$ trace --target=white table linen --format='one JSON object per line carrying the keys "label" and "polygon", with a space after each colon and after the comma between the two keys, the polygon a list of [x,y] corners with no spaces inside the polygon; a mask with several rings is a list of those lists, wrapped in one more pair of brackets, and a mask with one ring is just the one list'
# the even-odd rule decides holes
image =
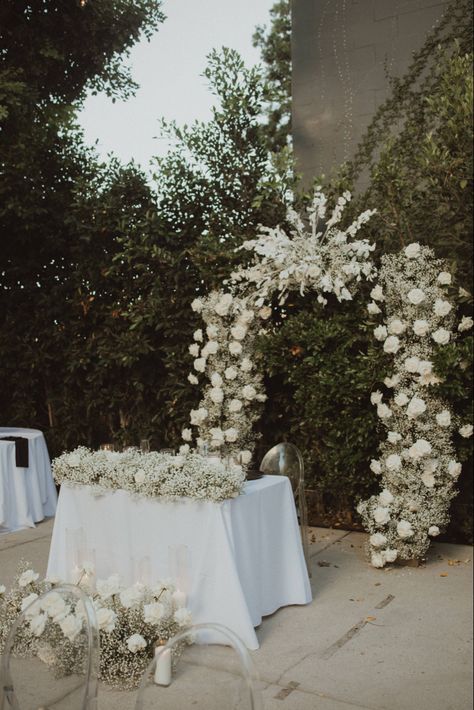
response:
{"label": "white table linen", "polygon": [[50,551],[47,575],[72,580],[75,551],[68,548],[66,541],[71,539],[71,530],[83,528],[87,548],[95,552],[97,578],[103,578],[118,572],[126,585],[133,583],[137,560],[149,557],[151,565],[151,583],[172,576],[169,551],[172,546],[187,546],[189,586],[187,606],[192,610],[194,623],[214,622],[224,624],[238,634],[249,649],[258,649],[258,643],[254,628],[260,624],[263,617],[286,605],[310,603],[312,597],[301,542],[291,485],[285,476],[266,476],[260,480],[247,482],[241,495],[237,498],[219,503],[186,499],[175,501],[134,497],[122,489],[95,497],[90,487],[75,487],[63,484],[61,488]]}
{"label": "white table linen", "polygon": [[35,523],[55,514],[57,501],[57,494],[51,471],[50,461],[46,443],[41,431],[33,429],[0,427],[0,437],[9,436],[16,436],[28,438],[29,467],[25,468],[16,467],[15,458],[15,442],[0,441],[0,533],[10,532],[24,528],[35,527]]}

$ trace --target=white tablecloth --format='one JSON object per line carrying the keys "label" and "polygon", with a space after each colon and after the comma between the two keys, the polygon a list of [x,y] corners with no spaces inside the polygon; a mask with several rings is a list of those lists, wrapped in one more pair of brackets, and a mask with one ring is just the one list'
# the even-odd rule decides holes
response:
{"label": "white tablecloth", "polygon": [[29,462],[29,468],[17,468],[15,462],[15,442],[0,441],[0,533],[12,531],[27,527],[35,527],[35,523],[55,514],[57,499],[57,495],[51,471],[49,455],[43,434],[39,430],[20,428],[0,427],[0,437],[9,436],[16,436],[28,438]]}
{"label": "white tablecloth", "polygon": [[246,483],[242,494],[237,498],[219,504],[189,499],[173,502],[134,497],[121,490],[94,497],[89,487],[74,487],[62,484],[51,545],[47,574],[70,582],[75,552],[67,547],[66,540],[71,538],[70,530],[83,528],[88,548],[94,550],[98,579],[119,572],[125,585],[134,582],[134,571],[138,559],[149,555],[153,582],[171,576],[169,546],[183,545],[187,547],[189,564],[189,586],[187,606],[192,610],[194,623],[213,622],[224,624],[240,636],[249,649],[259,648],[254,628],[260,624],[263,616],[271,614],[284,605],[310,603],[312,596],[303,554],[291,486],[287,478],[280,476],[266,476],[259,480]]}

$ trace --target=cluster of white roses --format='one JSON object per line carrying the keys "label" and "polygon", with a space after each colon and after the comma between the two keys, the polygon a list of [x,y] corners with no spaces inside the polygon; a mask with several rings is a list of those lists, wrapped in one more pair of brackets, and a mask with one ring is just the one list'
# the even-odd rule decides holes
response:
{"label": "cluster of white roses", "polygon": [[124,452],[92,451],[85,447],[79,447],[73,451],[65,453],[53,460],[52,466],[54,478],[58,484],[85,485],[92,486],[94,492],[99,494],[107,490],[124,489],[138,496],[155,497],[163,497],[171,500],[186,497],[208,500],[217,502],[238,496],[245,480],[245,475],[241,466],[231,462],[210,460],[195,452],[187,452],[177,455],[157,452],[143,453],[139,449],[128,450]]}
{"label": "cluster of white roses", "polygon": [[262,227],[258,238],[244,242],[242,248],[254,252],[254,263],[245,268],[240,268],[231,274],[231,281],[246,292],[251,289],[257,308],[270,302],[275,292],[279,294],[279,304],[283,305],[290,291],[298,291],[302,296],[307,291],[318,292],[317,300],[324,305],[328,302],[323,294],[334,294],[339,301],[352,299],[355,285],[363,278],[370,279],[376,274],[369,256],[376,246],[363,239],[358,241],[354,239],[359,230],[374,214],[376,210],[366,210],[344,231],[339,226],[344,209],[352,195],[347,191],[339,198],[331,215],[327,218],[327,199],[318,186],[308,212],[310,232],[306,227],[301,217],[292,208],[287,211],[287,222],[292,227],[289,236],[281,226],[274,228]]}
{"label": "cluster of white roses", "polygon": [[[431,538],[437,536],[449,521],[449,504],[455,493],[454,484],[461,471],[461,464],[456,461],[452,440],[457,423],[447,404],[436,396],[436,386],[440,381],[434,371],[433,361],[434,349],[450,342],[456,337],[454,308],[445,295],[452,276],[429,248],[413,242],[398,254],[383,256],[378,285],[371,290],[372,301],[368,305],[369,314],[384,314],[384,322],[373,330],[375,338],[381,342],[386,353],[393,355],[394,375],[385,379],[384,384],[393,393],[387,404],[381,391],[372,392],[371,401],[388,430],[386,439],[381,445],[379,459],[371,461],[371,470],[381,477],[382,492],[361,503],[358,509],[370,534],[369,547],[372,565],[382,567],[398,557],[402,559],[422,558],[428,549]],[[473,327],[472,318],[463,317],[456,329],[461,332]],[[472,425],[465,424],[457,429],[464,438],[472,435]]]}
{"label": "cluster of white roses", "polygon": [[190,442],[194,441],[199,449],[204,446],[218,453],[220,457],[238,456],[244,465],[250,462],[254,440],[253,425],[260,415],[262,404],[266,399],[261,370],[255,360],[255,337],[262,329],[262,322],[272,314],[269,308],[254,309],[249,299],[221,291],[213,291],[207,297],[194,299],[192,309],[202,316],[206,328],[194,332],[194,342],[188,349],[194,358],[193,371],[188,377],[190,383],[201,386],[202,396],[198,408],[190,412],[190,428],[183,429],[182,436],[185,443],[179,451],[186,453],[190,450]]}
{"label": "cluster of white roses", "polygon": [[[126,587],[122,584],[119,575],[113,575],[106,579],[97,581],[95,590],[91,589],[88,581],[95,572],[86,564],[78,574],[77,583],[90,598],[95,611],[100,640],[99,677],[114,688],[131,689],[138,684],[148,663],[153,657],[156,640],[165,641],[192,624],[191,612],[183,604],[184,595],[177,589],[171,580],[161,581],[149,587],[139,583]],[[27,568],[17,577],[15,586],[7,593],[4,586],[0,585],[0,607],[2,623],[0,637],[5,640],[9,629],[21,612],[25,612],[27,627],[21,631],[21,648],[15,649],[23,655],[37,657],[62,675],[76,672],[81,653],[87,654],[87,637],[84,633],[86,615],[82,603],[72,596],[54,589],[62,584],[59,579],[39,580],[39,574]],[[43,598],[39,598],[46,592],[50,592]]]}

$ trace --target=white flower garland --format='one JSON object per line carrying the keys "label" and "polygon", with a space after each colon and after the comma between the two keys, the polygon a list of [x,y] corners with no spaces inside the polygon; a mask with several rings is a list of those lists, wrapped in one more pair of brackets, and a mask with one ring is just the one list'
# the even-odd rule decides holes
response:
{"label": "white flower garland", "polygon": [[345,207],[352,197],[348,191],[338,198],[336,206],[326,222],[327,199],[318,187],[307,211],[310,227],[308,231],[302,218],[292,208],[287,211],[287,221],[293,229],[287,234],[281,226],[274,228],[261,227],[260,235],[255,239],[244,242],[242,248],[254,253],[254,263],[246,268],[240,268],[232,273],[231,279],[234,284],[242,284],[245,291],[250,287],[257,307],[270,302],[274,294],[278,292],[280,305],[284,304],[290,291],[298,291],[302,296],[308,291],[316,292],[318,301],[324,305],[328,301],[323,294],[334,294],[339,301],[352,300],[355,285],[363,278],[371,279],[375,273],[369,256],[376,246],[365,240],[353,240],[359,230],[375,214],[375,210],[368,210],[360,214],[354,222],[344,231],[339,226]]}
{"label": "white flower garland", "polygon": [[[446,403],[436,397],[436,386],[440,381],[433,370],[434,349],[450,342],[457,336],[453,330],[455,319],[453,306],[446,298],[445,289],[451,282],[451,275],[443,269],[444,262],[435,259],[433,250],[413,242],[397,255],[384,255],[378,283],[372,290],[368,311],[373,314],[385,312],[384,323],[375,328],[373,336],[383,344],[384,351],[394,356],[394,372],[383,384],[394,392],[388,404],[384,402],[382,391],[372,392],[371,400],[388,431],[386,440],[381,445],[379,458],[371,462],[371,470],[381,477],[381,493],[361,503],[358,507],[366,528],[370,532],[369,551],[372,565],[379,568],[396,559],[423,559],[432,539],[449,523],[449,503],[456,494],[454,484],[461,471],[461,464],[456,461],[452,438],[456,425],[455,418]],[[459,428],[461,435],[472,433],[472,425]],[[472,324],[463,318],[459,330],[467,330]]]}
{"label": "white flower garland", "polygon": [[87,485],[92,486],[97,495],[108,490],[124,489],[139,496],[173,498],[189,497],[217,502],[238,496],[244,483],[245,475],[240,465],[210,460],[196,453],[174,456],[166,453],[152,452],[145,454],[137,450],[122,452],[92,451],[84,447],[79,447],[71,453],[65,453],[53,460],[52,465],[54,478],[58,484]]}
{"label": "white flower garland", "polygon": [[262,317],[270,315],[263,308],[256,312],[249,299],[221,291],[213,291],[206,298],[193,300],[192,309],[202,315],[205,326],[204,332],[200,329],[194,333],[194,342],[189,349],[194,358],[194,372],[187,377],[192,384],[203,386],[202,398],[196,410],[191,410],[190,417],[191,428],[185,428],[181,434],[185,443],[179,451],[187,453],[193,440],[198,447],[206,445],[221,456],[239,456],[243,465],[250,462],[254,439],[253,426],[261,413],[261,407],[266,398],[261,370],[256,361],[254,344],[257,334],[262,331]]}
{"label": "white flower garland", "polygon": [[[88,563],[84,563],[83,568],[75,570],[75,582],[90,597],[96,612],[100,638],[99,677],[114,688],[131,689],[138,685],[148,664],[153,657],[156,640],[166,641],[192,624],[191,612],[183,604],[183,595],[170,580],[156,582],[152,587],[138,583],[126,588],[117,573],[104,580],[97,580],[96,589],[91,588],[91,580],[95,580],[95,569]],[[54,592],[54,588],[61,585],[61,580],[39,580],[39,574],[27,566],[16,578],[14,586],[8,593],[4,585],[0,585],[0,640],[2,649],[10,629],[22,611],[28,608],[27,621],[14,651],[23,657],[37,656],[60,676],[75,673],[80,665],[78,654],[88,652],[86,637],[82,637],[85,618],[81,602],[75,604],[67,603],[61,594]],[[47,591],[52,592],[41,602],[36,600]]]}

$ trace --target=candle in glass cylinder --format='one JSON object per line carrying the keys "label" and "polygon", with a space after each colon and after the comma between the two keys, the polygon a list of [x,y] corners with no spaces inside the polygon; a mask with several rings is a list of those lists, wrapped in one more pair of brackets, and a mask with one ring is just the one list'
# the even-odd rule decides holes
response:
{"label": "candle in glass cylinder", "polygon": [[154,682],[159,685],[165,686],[169,686],[171,682],[171,650],[162,648],[166,645],[166,641],[158,640],[155,646],[155,653],[156,663],[154,677]]}

